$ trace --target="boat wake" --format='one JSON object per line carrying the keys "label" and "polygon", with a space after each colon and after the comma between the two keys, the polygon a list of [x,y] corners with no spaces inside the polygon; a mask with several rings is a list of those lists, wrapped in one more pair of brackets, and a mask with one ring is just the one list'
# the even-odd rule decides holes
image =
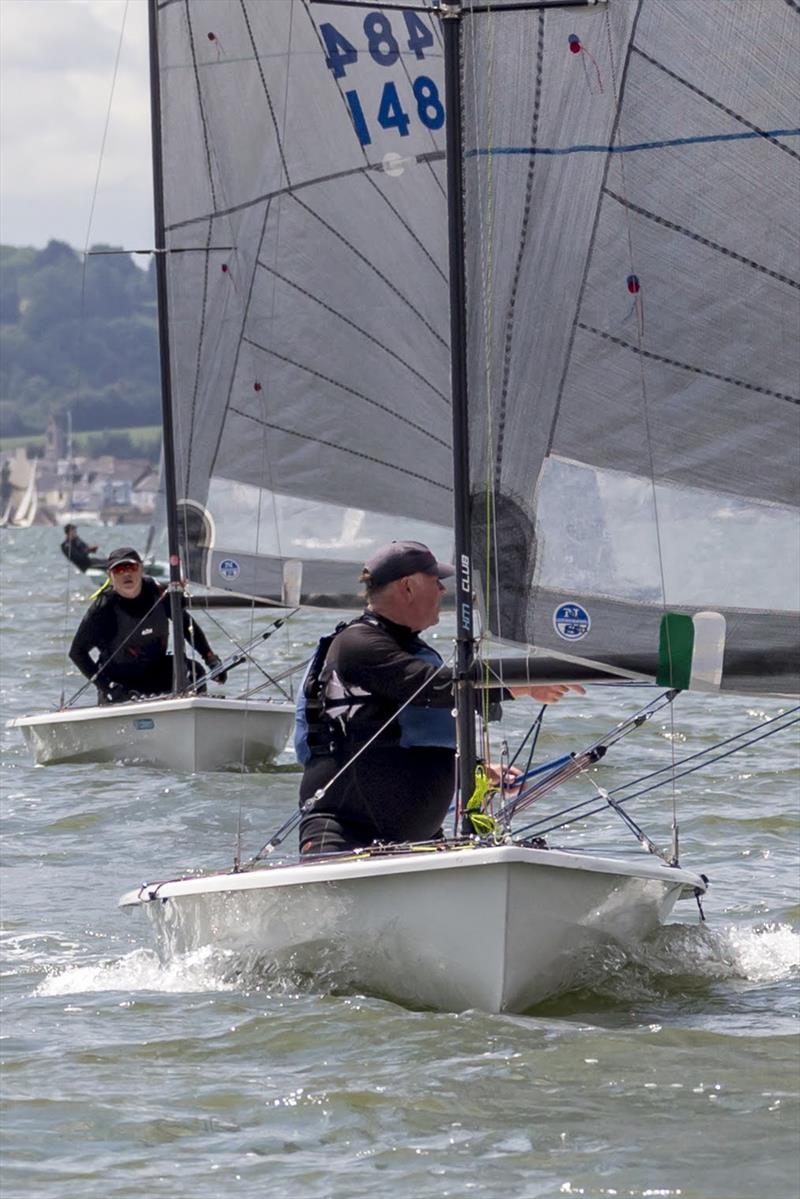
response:
{"label": "boat wake", "polygon": [[261,993],[282,996],[299,992],[328,994],[336,990],[347,990],[349,982],[346,970],[336,968],[332,961],[327,965],[322,955],[313,974],[284,959],[280,964],[212,947],[203,947],[186,953],[173,955],[163,962],[153,950],[139,948],[117,959],[82,965],[71,964],[49,967],[46,977],[35,987],[34,996],[45,997],[106,993],[172,993],[233,992],[241,994]]}
{"label": "boat wake", "polygon": [[221,952],[207,948],[203,948],[162,963],[154,951],[147,949],[137,949],[116,960],[57,968],[48,974],[34,991],[35,996],[46,997],[111,992],[135,993],[144,992],[169,993],[192,993],[212,991],[231,991],[236,989],[235,983],[226,981],[225,970],[229,965]]}
{"label": "boat wake", "polygon": [[[629,948],[606,947],[587,960],[578,990],[624,1001],[651,999],[676,992],[702,992],[712,985],[727,980],[760,985],[781,981],[800,969],[800,934],[787,924],[764,924],[746,928],[733,926],[721,929],[676,924],[664,927],[648,942]],[[290,993],[342,994],[354,990],[346,966],[330,947],[320,948],[314,964],[283,958],[279,963],[258,957],[205,947],[161,961],[155,952],[141,947],[115,960],[52,968],[33,993],[41,997],[110,992],[153,993],[235,992],[245,994],[286,995]]]}
{"label": "boat wake", "polygon": [[681,993],[698,995],[721,983],[766,986],[785,979],[800,970],[800,933],[787,924],[763,924],[746,927],[732,925],[722,928],[678,923],[662,927],[651,939],[633,946],[606,946],[588,959],[577,990],[584,994],[588,991],[612,1001],[646,1001]]}

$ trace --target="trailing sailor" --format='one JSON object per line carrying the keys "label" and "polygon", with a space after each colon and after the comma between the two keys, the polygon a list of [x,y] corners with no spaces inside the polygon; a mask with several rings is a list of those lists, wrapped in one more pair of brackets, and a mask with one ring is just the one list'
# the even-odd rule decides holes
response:
{"label": "trailing sailor", "polygon": [[[110,587],[102,590],[84,616],[70,646],[70,658],[84,675],[97,684],[99,703],[121,702],[143,695],[167,694],[172,690],[173,662],[168,650],[169,636],[169,597],[155,580],[143,574],[141,558],[135,548],[123,547],[109,554],[108,567]],[[188,612],[183,612],[184,637],[211,669],[219,663],[205,636]],[[93,650],[98,651],[96,661],[90,656]],[[225,675],[217,675],[221,682]]]}

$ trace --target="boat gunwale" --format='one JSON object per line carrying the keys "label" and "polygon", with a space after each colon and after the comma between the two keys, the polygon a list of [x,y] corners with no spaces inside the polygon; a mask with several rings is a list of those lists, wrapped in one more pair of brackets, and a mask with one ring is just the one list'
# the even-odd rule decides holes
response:
{"label": "boat gunwale", "polygon": [[195,876],[142,884],[122,895],[117,905],[122,908],[140,906],[154,901],[210,894],[233,895],[246,891],[329,883],[357,881],[394,875],[463,868],[519,864],[618,875],[650,881],[680,884],[684,894],[705,893],[708,883],[701,874],[654,859],[636,862],[568,850],[535,848],[518,845],[454,846],[447,849],[418,851],[407,850],[393,854],[347,856],[346,860],[336,861],[265,864],[253,869],[219,871]]}
{"label": "boat gunwale", "polygon": [[231,712],[241,711],[250,712],[259,711],[294,715],[296,705],[284,700],[226,698],[222,696],[182,696],[162,699],[155,698],[121,704],[95,705],[15,717],[6,722],[6,728],[40,727],[44,725],[77,723],[83,720],[117,719],[131,717],[135,714],[146,715],[154,713],[179,712],[222,709]]}

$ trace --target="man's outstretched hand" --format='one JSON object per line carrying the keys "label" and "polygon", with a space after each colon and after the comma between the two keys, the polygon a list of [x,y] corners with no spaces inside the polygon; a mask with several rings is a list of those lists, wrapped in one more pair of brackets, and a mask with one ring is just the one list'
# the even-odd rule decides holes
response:
{"label": "man's outstretched hand", "polygon": [[563,684],[557,683],[553,684],[526,686],[512,686],[507,689],[515,698],[530,697],[541,703],[549,705],[557,702],[571,691],[581,695],[585,694],[585,690],[580,684]]}

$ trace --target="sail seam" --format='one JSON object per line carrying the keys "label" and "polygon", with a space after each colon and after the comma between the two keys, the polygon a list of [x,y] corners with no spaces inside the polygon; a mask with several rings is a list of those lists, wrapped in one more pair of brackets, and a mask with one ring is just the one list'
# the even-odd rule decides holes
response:
{"label": "sail seam", "polygon": [[231,406],[229,411],[241,417],[275,431],[333,449],[340,452],[358,457],[395,471],[411,478],[415,478],[432,486],[437,487],[449,493],[453,490],[449,485],[423,475],[417,472],[411,471],[394,463],[382,460],[363,451],[356,450],[350,447],[340,445],[322,438],[315,437],[307,433],[279,425]]}
{"label": "sail seam", "polygon": [[698,375],[715,379],[751,391],[794,404],[800,404],[800,398],[779,392],[730,376],[725,376],[710,370],[647,350],[616,336],[580,321],[576,321],[576,327],[593,334],[629,350],[643,357],[669,365]]}
{"label": "sail seam", "polygon": [[[778,141],[774,135],[775,131],[766,130],[749,121],[744,117],[669,68],[636,46],[632,46],[632,52],[710,104],[752,131],[759,136],[767,140],[784,152],[795,158],[800,158],[797,152]],[[789,133],[789,130],[782,130],[781,133]]]}
{"label": "sail seam", "polygon": [[800,289],[800,282],[771,269],[719,243],[715,242],[692,230],[669,220],[636,204],[604,186],[604,193],[628,209],[666,228],[676,232],[774,279],[789,286]]}
{"label": "sail seam", "polygon": [[416,234],[409,223],[405,220],[388,197],[381,190],[371,173],[364,173],[364,179],[375,190],[378,195],[389,208],[397,221],[403,227],[431,264],[444,283],[448,282],[446,274]]}
{"label": "sail seam", "polygon": [[353,388],[330,377],[305,364],[292,359],[267,346],[263,345],[251,338],[244,336],[242,340],[257,349],[338,388],[393,417],[446,449],[450,450],[450,443],[440,438],[422,426],[377,400],[363,394]]}
{"label": "sail seam", "polygon": [[339,319],[393,358],[415,376],[449,407],[450,402],[449,398],[437,388],[419,371],[392,349],[362,327],[309,291],[260,259],[256,263],[281,281]]}
{"label": "sail seam", "polygon": [[449,344],[433,327],[425,317],[415,306],[398,288],[394,286],[385,274],[380,270],[341,233],[295,194],[291,193],[292,197],[298,205],[321,224],[333,237],[339,239],[344,246],[383,282],[390,291],[398,297],[427,329],[436,340],[447,350]]}
{"label": "sail seam", "polygon": [[202,127],[203,142],[205,150],[208,180],[214,211],[217,207],[217,200],[213,174],[211,153],[206,116],[203,101],[195,45],[194,33],[189,10],[189,2],[185,1],[185,12],[194,79],[195,83],[198,106]]}
{"label": "sail seam", "polygon": [[[227,416],[229,411],[240,358],[241,349],[244,339],[244,333],[249,317],[255,282],[256,273],[254,268],[250,273],[249,282],[246,299],[241,309],[241,322],[227,388],[225,406],[219,426],[217,438],[210,461],[209,476],[213,471],[216,465],[224,433]],[[268,202],[265,208],[262,224],[257,253],[261,251],[272,204]]]}
{"label": "sail seam", "polygon": [[[735,490],[726,489],[724,483],[713,483],[705,484],[698,482],[696,476],[689,478],[674,470],[661,473],[658,480],[659,486],[701,493],[712,492],[726,497],[733,496],[747,504],[793,516],[797,515],[797,508],[795,504],[786,500],[775,499],[744,490],[737,484]],[[562,464],[566,466],[590,470],[606,476],[645,481],[646,477],[635,467],[611,466],[591,456],[580,458],[556,451],[549,455],[549,462]]]}
{"label": "sail seam", "polygon": [[[282,187],[221,210],[194,216],[165,227],[168,232],[189,228],[213,217],[230,216],[283,195],[291,195],[295,197],[298,191],[312,187],[357,176],[369,172],[384,172],[384,167],[382,163],[369,164],[321,176],[288,186]],[[444,160],[444,151],[431,151],[416,156],[414,161],[418,164]]]}
{"label": "sail seam", "polygon": [[[208,273],[209,261],[208,250],[211,244],[213,223],[209,218],[206,236],[206,246],[203,291],[195,365],[195,376],[189,420],[190,428],[187,442],[186,475],[184,481],[184,493],[188,495],[192,464],[192,447],[196,409],[205,332],[208,285]],[[194,31],[187,1],[184,9],[198,106],[202,127],[202,134],[205,151],[207,175],[213,207],[217,208],[217,198],[213,172],[212,156],[196,51]]]}
{"label": "sail seam", "polygon": [[184,494],[189,495],[192,467],[192,453],[194,438],[195,420],[199,390],[205,337],[207,311],[210,256],[208,252],[211,245],[213,229],[213,223],[210,219],[208,224],[204,262],[202,301],[200,305],[200,326],[198,335],[195,362],[195,374],[189,418],[189,429],[187,441],[186,474],[184,482]]}
{"label": "sail seam", "polygon": [[253,50],[253,54],[266,99],[275,135],[276,143],[281,162],[283,173],[288,185],[291,186],[291,180],[286,161],[276,116],[256,45],[244,0],[240,0],[240,4],[249,39]]}
{"label": "sail seam", "polygon": [[589,143],[564,146],[495,146],[477,147],[464,153],[465,158],[502,156],[550,156],[554,157],[581,154],[622,155],[677,147],[760,139],[771,141],[794,156],[795,152],[775,140],[778,136],[795,137],[800,136],[800,127],[787,127],[762,132],[758,131],[696,135],[625,144]]}
{"label": "sail seam", "polygon": [[[506,314],[504,337],[504,355],[501,391],[496,422],[496,443],[494,477],[495,490],[501,490],[501,475],[508,394],[511,366],[511,352],[514,329],[516,300],[527,243],[532,199],[536,158],[533,154],[530,159],[526,179],[519,241]],[[540,116],[543,75],[544,13],[538,13],[538,38],[536,62],[536,71],[530,141],[532,148],[536,146]]]}

